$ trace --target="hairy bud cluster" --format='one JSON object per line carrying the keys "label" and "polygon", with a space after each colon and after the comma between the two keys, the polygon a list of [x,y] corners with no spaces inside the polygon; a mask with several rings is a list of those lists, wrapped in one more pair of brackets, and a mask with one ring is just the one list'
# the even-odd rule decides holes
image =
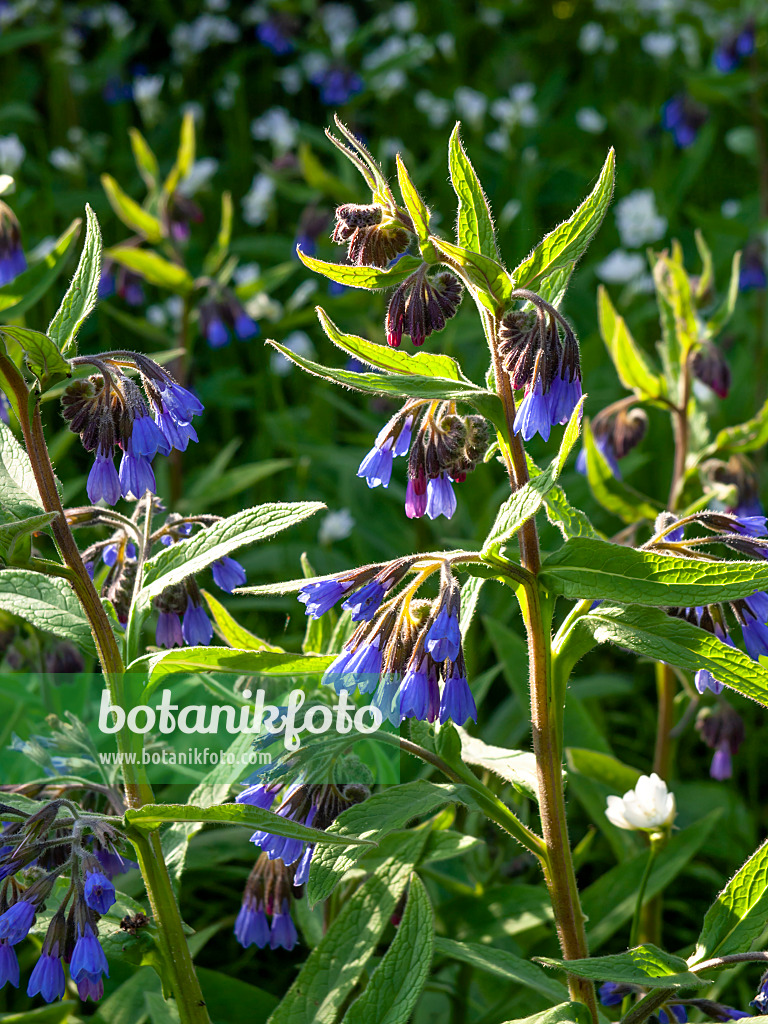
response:
{"label": "hairy bud cluster", "polygon": [[427,275],[427,265],[425,264],[395,290],[390,299],[385,323],[388,345],[398,347],[401,343],[403,334],[407,334],[414,345],[421,346],[429,335],[444,328],[447,321],[455,315],[461,302],[463,287],[458,278],[449,271],[442,271],[432,276]]}
{"label": "hairy bud cluster", "polygon": [[434,416],[429,410],[425,415],[411,445],[408,466],[408,486],[406,498],[406,512],[410,518],[417,518],[428,512],[430,481],[450,481],[456,483],[463,482],[482,460],[490,444],[491,434],[486,419],[476,414],[461,416],[441,405]]}
{"label": "hairy bud cluster", "polygon": [[377,204],[367,205],[345,204],[336,209],[336,223],[331,237],[334,242],[348,245],[347,258],[352,265],[385,268],[392,259],[404,252],[409,246],[411,237],[409,232],[401,225],[385,217],[384,209]]}

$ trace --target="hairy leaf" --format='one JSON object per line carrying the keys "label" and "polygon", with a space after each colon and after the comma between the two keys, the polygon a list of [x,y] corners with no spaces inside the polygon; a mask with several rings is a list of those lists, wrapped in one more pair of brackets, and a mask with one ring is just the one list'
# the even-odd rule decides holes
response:
{"label": "hairy leaf", "polygon": [[459,201],[457,220],[457,244],[467,249],[476,251],[489,258],[498,261],[500,256],[496,245],[494,226],[489,204],[475,171],[463,147],[459,133],[460,126],[458,122],[452,132],[449,143],[449,168],[452,184]]}
{"label": "hairy leaf", "polygon": [[10,338],[22,349],[27,365],[40,383],[40,387],[43,392],[71,375],[71,369],[67,360],[63,357],[53,341],[44,334],[25,327],[4,325],[0,330],[4,338]]}
{"label": "hairy leaf", "polygon": [[103,255],[145,279],[148,283],[181,295],[186,295],[192,292],[195,286],[193,278],[185,268],[162,257],[151,251],[130,246],[114,246],[104,251]]}
{"label": "hairy leaf", "polygon": [[607,980],[627,984],[638,984],[646,988],[699,987],[709,983],[688,970],[688,965],[683,958],[665,952],[652,944],[644,944],[620,954],[565,961],[553,958],[535,957],[537,961],[547,966],[559,968],[577,976],[599,981]]}
{"label": "hairy leaf", "polygon": [[76,344],[77,335],[82,324],[95,307],[98,297],[98,290],[101,274],[101,262],[102,240],[98,221],[90,205],[86,204],[86,237],[78,266],[69,288],[58,310],[48,328],[48,335],[61,352],[65,353]]}
{"label": "hairy leaf", "polygon": [[643,354],[634,341],[623,317],[618,315],[604,286],[598,288],[598,313],[600,333],[613,362],[622,385],[629,390],[633,390],[641,398],[655,399],[663,395],[665,390],[663,378],[654,373]]}
{"label": "hairy leaf", "polygon": [[24,619],[40,630],[52,633],[61,639],[67,640],[89,651],[93,651],[93,640],[88,622],[70,585],[66,580],[22,569],[8,569],[0,570],[0,609]]}
{"label": "hairy leaf", "polygon": [[101,175],[101,182],[109,202],[114,212],[126,227],[142,236],[151,244],[155,244],[161,241],[163,237],[162,225],[159,219],[141,206],[125,193],[115,179],[107,173]]}
{"label": "hairy leaf", "polygon": [[567,997],[567,987],[536,965],[506,950],[478,943],[460,942],[438,936],[435,941],[435,954],[459,961],[486,972],[524,986],[552,1000],[561,1000]]}
{"label": "hairy leaf", "polygon": [[346,286],[374,290],[388,289],[402,283],[424,264],[422,259],[408,255],[402,256],[392,268],[384,269],[367,266],[358,267],[325,262],[303,253],[301,249],[297,248],[299,259],[310,269]]}
{"label": "hairy leaf", "polygon": [[716,957],[748,950],[764,930],[768,911],[768,843],[763,843],[732,878],[707,912],[695,951],[689,962],[693,964]]}

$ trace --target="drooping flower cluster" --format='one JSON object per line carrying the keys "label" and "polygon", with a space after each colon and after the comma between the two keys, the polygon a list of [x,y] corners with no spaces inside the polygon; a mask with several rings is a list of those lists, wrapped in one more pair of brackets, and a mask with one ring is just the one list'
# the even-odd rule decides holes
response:
{"label": "drooping flower cluster", "polygon": [[143,285],[143,279],[138,275],[124,267],[115,265],[111,260],[105,259],[102,264],[102,270],[98,288],[98,295],[100,299],[106,299],[116,294],[130,306],[136,307],[144,305],[146,298]]}
{"label": "drooping flower cluster", "polygon": [[[702,708],[697,717],[696,728],[705,744],[714,751],[710,769],[710,777],[720,781],[730,778],[732,774],[732,757],[736,755],[745,737],[744,722],[740,715],[724,701],[721,700],[716,708]],[[718,684],[721,690],[723,684]],[[720,691],[715,689],[715,694]]]}
{"label": "drooping flower cluster", "polygon": [[[372,695],[372,704],[395,725],[408,717],[429,721],[465,723],[469,719],[477,720],[475,703],[467,679],[460,627],[461,593],[448,562],[436,563],[420,575],[416,584],[385,600],[419,561],[419,555],[304,584],[298,596],[310,616],[319,617],[346,596],[342,606],[359,626],[324,675],[322,683],[333,686],[338,694],[343,689]],[[440,594],[435,601],[414,600],[414,595],[424,578],[440,568]]]}
{"label": "drooping flower cluster", "polygon": [[743,60],[754,52],[756,43],[755,36],[755,22],[750,20],[738,30],[720,41],[713,53],[713,61],[717,70],[725,74],[729,73],[737,68]]}
{"label": "drooping flower cluster", "polygon": [[14,213],[5,203],[0,201],[0,286],[10,283],[28,268],[21,241],[21,233],[19,223]]}
{"label": "drooping flower cluster", "polygon": [[[621,473],[618,462],[643,440],[648,426],[648,418],[644,410],[637,408],[629,408],[625,399],[600,411],[593,419],[591,425],[595,446],[603,455],[616,479],[621,479]],[[575,469],[585,476],[587,472],[587,462],[586,449],[582,448],[577,459]]]}
{"label": "drooping flower cluster", "polygon": [[[82,1000],[99,1000],[103,994],[103,977],[110,975],[107,960],[98,938],[98,920],[117,902],[111,875],[131,864],[121,858],[116,844],[125,840],[100,818],[81,815],[73,819],[59,817],[59,810],[68,803],[57,799],[30,816],[15,812],[23,820],[12,823],[4,830],[0,864],[0,988],[9,983],[18,988],[20,980],[19,964],[14,947],[26,938],[53,892],[57,880],[65,871],[70,877],[70,886],[51,919],[42,946],[41,954],[29,978],[27,993],[29,997],[40,995],[48,1004],[63,997],[66,985],[65,964]],[[36,878],[26,885],[18,875],[34,865]],[[84,841],[93,846],[94,853],[86,849]]]}
{"label": "drooping flower cluster", "polygon": [[[299,938],[290,912],[293,899],[302,897],[302,887],[308,879],[314,845],[257,830],[250,839],[262,851],[248,879],[235,927],[235,934],[242,947],[250,946],[292,949]],[[237,796],[236,801],[270,811],[277,800],[275,812],[286,819],[319,829],[325,830],[342,811],[366,799],[369,794],[369,788],[361,783],[341,785],[318,785],[296,784],[286,787],[279,783],[253,785]]]}
{"label": "drooping flower cluster", "polygon": [[442,515],[450,519],[457,506],[452,484],[462,482],[484,457],[490,442],[490,432],[487,422],[479,415],[459,416],[454,402],[425,402],[416,400],[407,402],[381,430],[372,449],[361,462],[357,475],[366,479],[369,487],[389,486],[394,458],[409,454],[405,510],[409,518],[419,518],[425,514],[432,519]]}
{"label": "drooping flower cluster", "polygon": [[233,293],[228,290],[224,290],[214,297],[210,297],[201,305],[199,313],[200,329],[211,348],[221,348],[231,341],[231,331],[240,341],[249,340],[259,334],[259,326],[247,312]]}
{"label": "drooping flower cluster", "polygon": [[392,347],[399,347],[404,333],[408,335],[415,346],[421,346],[429,335],[444,328],[447,321],[455,315],[461,302],[463,287],[459,279],[449,271],[442,271],[429,275],[428,266],[425,262],[421,267],[396,288],[389,301],[385,324],[387,343]]}
{"label": "drooping flower cluster", "polygon": [[[157,453],[168,455],[172,448],[185,452],[190,440],[197,441],[197,436],[191,421],[204,407],[192,393],[178,384],[165,369],[141,354],[125,352],[111,352],[98,357],[80,356],[71,361],[73,365],[93,364],[100,373],[89,378],[76,381],[67,388],[62,398],[63,414],[73,432],[78,433],[86,450],[95,452],[95,461],[88,478],[87,493],[92,504],[102,499],[113,506],[120,497],[139,499],[148,491],[154,493],[156,485],[151,461]],[[115,468],[113,459],[116,446],[122,452],[119,473]],[[138,371],[141,388],[125,372],[129,367]]]}
{"label": "drooping flower cluster", "polygon": [[556,309],[532,292],[517,290],[513,296],[533,303],[534,310],[513,310],[503,318],[499,334],[498,349],[503,365],[515,390],[525,389],[524,396],[517,409],[514,428],[527,442],[538,432],[546,442],[549,438],[552,425],[567,423],[582,395],[580,358],[578,342],[572,328]]}
{"label": "drooping flower cluster", "polygon": [[347,259],[352,265],[384,268],[396,257],[405,251],[410,243],[410,234],[400,223],[385,215],[383,207],[377,204],[366,205],[346,204],[337,208],[335,226],[331,237],[334,242],[347,245]]}
{"label": "drooping flower cluster", "polygon": [[708,120],[709,114],[707,108],[686,94],[682,93],[674,96],[665,103],[662,109],[661,116],[662,128],[671,133],[677,148],[687,148],[693,144],[701,128]]}

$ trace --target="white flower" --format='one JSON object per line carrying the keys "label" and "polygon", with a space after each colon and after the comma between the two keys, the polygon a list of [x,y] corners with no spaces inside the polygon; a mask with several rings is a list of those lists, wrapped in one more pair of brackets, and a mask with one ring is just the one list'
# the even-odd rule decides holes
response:
{"label": "white flower", "polygon": [[258,281],[261,275],[261,269],[258,263],[252,262],[246,264],[242,264],[237,267],[233,274],[233,279],[238,286],[244,286]]}
{"label": "white flower", "polygon": [[598,111],[592,107],[583,107],[576,112],[575,119],[578,127],[587,132],[594,134],[601,133],[605,128],[607,124],[606,118]]}
{"label": "white flower", "polygon": [[599,51],[602,47],[606,35],[604,27],[600,24],[596,22],[587,22],[582,27],[579,36],[578,45],[582,52],[586,54],[593,54]]}
{"label": "white flower", "polygon": [[449,32],[444,32],[436,36],[434,41],[438,50],[446,59],[451,60],[456,56],[456,41],[454,35]]}
{"label": "white flower", "polygon": [[628,791],[621,797],[610,795],[607,799],[606,815],[611,823],[622,829],[631,830],[658,830],[670,827],[676,815],[676,804],[674,795],[668,791],[666,784],[655,772],[648,776],[641,776],[638,780],[635,788]]}
{"label": "white flower", "polygon": [[673,34],[665,32],[651,32],[642,37],[641,42],[641,46],[644,51],[651,56],[658,59],[666,59],[674,53],[677,47],[677,39]]}
{"label": "white flower", "polygon": [[732,219],[738,216],[741,210],[741,201],[737,199],[725,199],[721,206],[721,213],[724,218],[728,219]]}
{"label": "white flower", "polygon": [[335,541],[344,539],[350,535],[355,525],[355,520],[347,507],[336,511],[329,512],[322,522],[318,534],[318,539],[321,544],[329,544]]}
{"label": "white flower", "polygon": [[363,68],[368,69],[374,69],[395,59],[403,55],[408,52],[408,44],[402,37],[396,36],[389,36],[378,48],[370,52],[363,58],[362,63]]}
{"label": "white flower", "polygon": [[133,86],[133,95],[137,104],[150,104],[156,101],[164,83],[164,76],[159,74],[157,75],[143,75],[134,79]]}
{"label": "white flower", "polygon": [[415,105],[418,110],[425,114],[430,123],[434,127],[440,127],[445,124],[450,116],[451,108],[449,101],[435,96],[427,90],[421,90],[415,94],[414,100]]}
{"label": "white flower", "polygon": [[285,152],[294,148],[297,140],[298,130],[298,124],[288,113],[284,108],[277,106],[268,110],[260,117],[253,120],[250,127],[252,136],[257,140],[269,140],[278,152]]}
{"label": "white flower", "polygon": [[494,101],[491,106],[491,114],[510,130],[518,125],[529,126],[535,125],[538,120],[538,110],[532,101],[535,93],[535,87],[533,83],[525,82],[513,86],[509,92],[509,97],[503,97]]}
{"label": "white flower", "polygon": [[215,158],[207,157],[193,162],[184,178],[179,182],[178,191],[185,196],[192,197],[209,182],[218,169],[219,163]]}
{"label": "white flower", "polygon": [[4,174],[13,175],[22,163],[26,154],[25,148],[15,133],[10,135],[0,137],[0,171]]}
{"label": "white flower", "polygon": [[403,33],[407,33],[413,31],[417,23],[417,13],[416,4],[407,1],[394,4],[389,12],[389,18],[392,28],[397,31]]}
{"label": "white flower", "polygon": [[[314,349],[308,334],[302,331],[293,331],[282,342],[283,346],[300,356],[311,357],[314,353]],[[287,376],[292,370],[294,365],[288,358],[278,351],[274,351],[271,356],[270,363],[272,371],[279,376]]]}
{"label": "white flower", "polygon": [[474,128],[480,128],[487,106],[487,99],[483,93],[465,86],[459,86],[454,93],[454,99],[457,111],[461,119],[465,120]]}
{"label": "white flower", "polygon": [[604,282],[614,284],[623,284],[637,278],[643,274],[646,268],[645,258],[640,253],[630,253],[620,248],[614,251],[596,267],[596,274]]}
{"label": "white flower", "polygon": [[242,198],[243,218],[249,226],[259,226],[266,221],[275,191],[275,184],[268,175],[261,173],[254,176],[249,192]]}
{"label": "white flower", "polygon": [[82,161],[80,156],[63,147],[56,147],[49,153],[49,159],[52,165],[58,170],[73,174],[78,173],[82,170]]}
{"label": "white flower", "polygon": [[402,91],[405,87],[407,83],[407,77],[405,71],[399,68],[393,68],[385,72],[380,73],[371,80],[371,87],[382,99],[386,99]]}
{"label": "white flower", "polygon": [[291,65],[281,69],[276,76],[285,92],[291,95],[297,94],[301,90],[303,80],[301,71],[298,66]]}
{"label": "white flower", "polygon": [[659,215],[656,207],[654,193],[650,188],[635,191],[618,202],[616,206],[615,214],[622,245],[627,248],[636,248],[648,242],[656,241],[663,236],[667,228],[667,219]]}
{"label": "white flower", "polygon": [[349,5],[338,3],[325,3],[320,8],[318,14],[326,34],[330,42],[332,52],[337,55],[342,54],[357,28],[357,18],[353,9]]}

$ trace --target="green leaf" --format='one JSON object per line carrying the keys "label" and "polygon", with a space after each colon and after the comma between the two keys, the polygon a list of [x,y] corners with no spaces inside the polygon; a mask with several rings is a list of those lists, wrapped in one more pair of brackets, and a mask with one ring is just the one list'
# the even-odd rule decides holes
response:
{"label": "green leaf", "polygon": [[86,204],[86,216],[87,224],[85,241],[76,272],[68,290],[48,329],[48,335],[61,352],[65,353],[76,343],[77,335],[84,321],[95,307],[98,297],[98,290],[101,274],[101,262],[102,240],[98,221],[90,205]]}
{"label": "green leaf", "polygon": [[480,767],[494,774],[499,778],[509,783],[519,792],[530,799],[538,800],[538,789],[536,759],[532,752],[516,750],[487,744],[479,738],[471,736],[462,728],[456,727],[461,740],[461,758],[465,763]]}
{"label": "green leaf", "polygon": [[74,643],[87,651],[93,651],[93,641],[88,622],[70,585],[66,580],[26,570],[9,568],[0,571],[0,609],[23,618],[38,629]]}
{"label": "green leaf", "polygon": [[178,186],[179,182],[188,175],[195,158],[195,124],[193,111],[189,110],[184,115],[181,126],[180,135],[180,141],[175,162],[163,186],[163,193],[167,196],[171,196]]}
{"label": "green leaf", "polygon": [[492,392],[486,391],[465,380],[451,380],[433,376],[422,376],[417,374],[356,372],[343,369],[329,368],[306,358],[268,338],[268,343],[290,360],[313,375],[362,392],[418,398],[448,400],[463,400],[473,404],[480,401],[491,402],[498,399]]}
{"label": "green leaf", "polygon": [[591,1024],[592,1019],[588,1009],[583,1003],[577,1003],[567,1002],[536,1013],[528,1017],[506,1022],[504,1024]]}
{"label": "green leaf", "polygon": [[734,453],[743,452],[741,453],[762,449],[768,442],[768,399],[755,417],[741,424],[721,429],[716,436],[712,451],[725,451]]}
{"label": "green leaf", "polygon": [[663,607],[690,607],[747,597],[756,590],[768,587],[768,565],[753,561],[731,561],[715,562],[669,556],[646,550],[638,550],[600,540],[579,538],[567,541],[562,547],[544,560],[541,579],[545,587],[558,595],[573,599],[602,600]]}
{"label": "green leaf", "polygon": [[574,409],[564,433],[558,454],[547,469],[539,473],[503,503],[499,511],[495,522],[484,543],[482,551],[483,555],[488,555],[511,539],[528,519],[537,512],[545,498],[556,482],[579,435],[581,416],[584,398],[582,398]]}
{"label": "green leaf", "polygon": [[390,288],[402,283],[423,265],[423,259],[407,255],[402,256],[392,268],[385,270],[374,267],[341,265],[320,260],[303,253],[297,246],[297,253],[301,262],[310,269],[346,286],[371,290],[378,290]]}
{"label": "green leaf", "polygon": [[219,559],[242,547],[264,540],[308,518],[325,507],[321,502],[269,503],[244,510],[164,549],[145,563],[142,596],[146,600],[162,591],[165,587],[181,582],[188,576],[198,573]]}
{"label": "green leaf", "polygon": [[652,371],[644,355],[638,348],[631,335],[623,317],[618,315],[604,286],[600,285],[598,292],[598,316],[600,333],[613,362],[622,385],[627,389],[634,391],[640,398],[657,399],[665,393],[664,380]]}
{"label": "green leaf", "polygon": [[366,967],[388,925],[399,900],[407,885],[427,837],[427,832],[412,832],[403,841],[397,856],[389,859],[347,899],[325,935],[312,951],[285,997],[269,1019],[268,1024],[334,1024],[338,1014]]}
{"label": "green leaf", "polygon": [[4,319],[16,319],[39,302],[53,284],[65,267],[72,247],[78,235],[82,221],[78,217],[70,225],[57,241],[51,251],[39,262],[29,268],[8,284],[0,288],[0,310],[4,315]]}
{"label": "green leaf", "polygon": [[128,129],[132,151],[137,168],[147,188],[151,190],[156,187],[159,176],[159,168],[157,159],[143,136],[134,126]]}
{"label": "green leaf", "polygon": [[452,357],[438,353],[422,351],[412,355],[403,350],[373,343],[357,336],[345,334],[335,325],[322,308],[318,306],[316,311],[322,327],[332,342],[345,352],[361,361],[379,369],[402,375],[412,375],[457,381],[467,381],[458,364]]}
{"label": "green leaf", "polygon": [[657,290],[662,295],[667,307],[667,316],[670,320],[669,326],[674,332],[675,344],[680,362],[684,361],[688,353],[699,345],[699,325],[695,311],[690,278],[684,267],[682,249],[677,245],[673,245],[672,254],[659,256],[653,270]]}
{"label": "green leaf", "polygon": [[695,951],[689,961],[692,965],[702,961],[749,950],[764,930],[768,911],[768,843],[763,843],[731,879],[707,912]]}
{"label": "green leaf", "polygon": [[634,788],[642,772],[626,764],[611,755],[598,751],[580,748],[567,748],[566,753],[566,758],[569,769],[608,786],[617,792],[622,793]]}
{"label": "green leaf", "polygon": [[8,514],[17,519],[23,519],[44,514],[43,505],[30,460],[26,452],[16,439],[10,427],[0,420],[0,508],[4,521]]}
{"label": "green leaf", "polygon": [[549,975],[538,966],[506,950],[478,943],[460,942],[438,936],[435,941],[435,954],[464,963],[483,971],[516,983],[537,992],[548,999],[559,1000],[566,998],[568,994],[566,986]]}
{"label": "green leaf", "polygon": [[595,442],[590,423],[586,421],[584,425],[584,444],[586,456],[588,481],[594,497],[602,506],[622,519],[625,523],[633,524],[644,518],[653,521],[661,510],[661,506],[654,503],[648,498],[616,478],[605,456]]}
{"label": "green leaf", "polygon": [[[333,660],[334,656],[302,655],[267,651],[236,650],[229,648],[208,646],[173,649],[149,656],[143,663],[148,667],[149,680],[143,696],[148,698],[166,678],[174,674],[196,672],[230,672],[249,675],[288,676],[315,674],[321,675]],[[131,668],[135,669],[138,663],[134,662]]]}
{"label": "green leaf", "polygon": [[230,247],[234,210],[232,198],[230,191],[224,191],[221,198],[221,216],[219,232],[216,241],[206,256],[205,261],[205,272],[212,275],[217,273],[226,259]]}
{"label": "green leaf", "polygon": [[195,289],[194,279],[185,268],[169,261],[151,251],[123,245],[112,247],[104,251],[104,256],[125,267],[145,279],[148,283],[181,295],[187,295]]}
{"label": "green leaf", "polygon": [[562,486],[556,485],[544,495],[544,503],[548,521],[559,528],[565,540],[575,537],[587,537],[600,540],[600,536],[594,528],[585,513],[571,505],[568,501]]}
{"label": "green leaf", "polygon": [[[0,560],[10,561],[17,541],[22,537],[32,533],[45,530],[54,519],[58,518],[59,512],[43,513],[23,519],[15,520],[0,524]],[[2,513],[7,512],[4,507]]]}
{"label": "green leaf", "polygon": [[434,932],[433,911],[425,888],[418,875],[412,875],[405,910],[393,942],[377,966],[362,995],[354,1001],[343,1018],[343,1024],[407,1024],[429,974],[434,944]]}
{"label": "green leaf", "polygon": [[272,645],[256,636],[236,621],[223,604],[207,591],[201,590],[202,595],[207,603],[209,611],[216,627],[230,647],[243,651],[268,651],[278,653],[284,653],[282,648]]}
{"label": "green leaf", "polygon": [[461,246],[450,243],[446,240],[431,236],[431,241],[435,248],[448,258],[448,265],[460,268],[473,286],[477,297],[488,310],[495,314],[500,314],[508,308],[512,301],[513,282],[506,270],[494,259]]}
{"label": "green leaf", "polygon": [[500,260],[496,244],[494,225],[489,204],[475,171],[463,147],[459,133],[460,124],[456,123],[449,142],[449,168],[452,184],[459,201],[457,220],[457,244],[467,249],[475,251],[495,261]]}
{"label": "green leaf", "polygon": [[[575,647],[586,633],[596,643],[610,642],[636,653],[694,672],[705,668],[728,687],[768,707],[768,671],[739,650],[724,644],[711,634],[687,621],[669,616],[659,609],[636,607],[611,606],[606,603],[577,621],[573,628]],[[580,653],[584,653],[593,644],[589,643]]]}
{"label": "green leaf", "polygon": [[597,183],[592,192],[567,221],[555,228],[513,272],[512,276],[516,287],[532,289],[557,307],[562,300],[568,281],[576,263],[586,250],[604,217],[612,197],[614,184],[615,156],[612,148],[608,154]]}
{"label": "green leaf", "polygon": [[27,366],[39,381],[43,392],[71,375],[71,369],[69,363],[62,355],[52,340],[44,334],[25,327],[4,325],[0,328],[0,332],[5,339],[10,338],[23,350]]}
{"label": "green leaf", "polygon": [[[391,832],[401,828],[413,818],[429,815],[447,803],[468,800],[466,787],[443,784],[439,785],[421,780],[391,787],[344,811],[329,828],[328,832],[340,838],[348,834],[378,841]],[[307,885],[307,897],[311,905],[326,899],[349,870],[364,852],[357,846],[328,856],[322,848],[313,855],[309,881]]]}
{"label": "green leaf", "polygon": [[3,1024],[64,1024],[68,1021],[76,1019],[72,1016],[77,1010],[79,1005],[71,1001],[64,1001],[57,1004],[17,1013],[2,1014]]}
{"label": "green leaf", "polygon": [[652,944],[644,944],[620,954],[565,961],[553,958],[535,957],[538,962],[551,967],[557,967],[577,976],[598,981],[608,980],[620,983],[641,985],[646,988],[696,987],[705,986],[708,982],[689,971],[686,961],[682,958],[665,952]]}
{"label": "green leaf", "polygon": [[429,262],[437,262],[436,255],[429,239],[430,233],[429,228],[430,212],[416,189],[398,152],[396,159],[398,182],[405,205],[412,221],[422,254]]}
{"label": "green leaf", "polygon": [[158,244],[163,238],[163,231],[161,222],[158,218],[145,209],[124,192],[115,179],[107,173],[101,175],[101,183],[112,209],[124,225],[151,244]]}
{"label": "green leaf", "polygon": [[338,845],[352,843],[365,848],[374,844],[364,839],[350,836],[343,837],[309,827],[272,812],[246,804],[228,803],[211,806],[197,806],[189,804],[146,804],[139,808],[129,808],[125,813],[125,820],[128,825],[152,831],[166,823],[177,822],[200,822],[237,825],[311,843]]}
{"label": "green leaf", "polygon": [[733,256],[728,290],[721,303],[712,315],[706,322],[705,329],[705,336],[715,338],[724,328],[733,314],[738,296],[741,256],[741,251],[736,251]]}

